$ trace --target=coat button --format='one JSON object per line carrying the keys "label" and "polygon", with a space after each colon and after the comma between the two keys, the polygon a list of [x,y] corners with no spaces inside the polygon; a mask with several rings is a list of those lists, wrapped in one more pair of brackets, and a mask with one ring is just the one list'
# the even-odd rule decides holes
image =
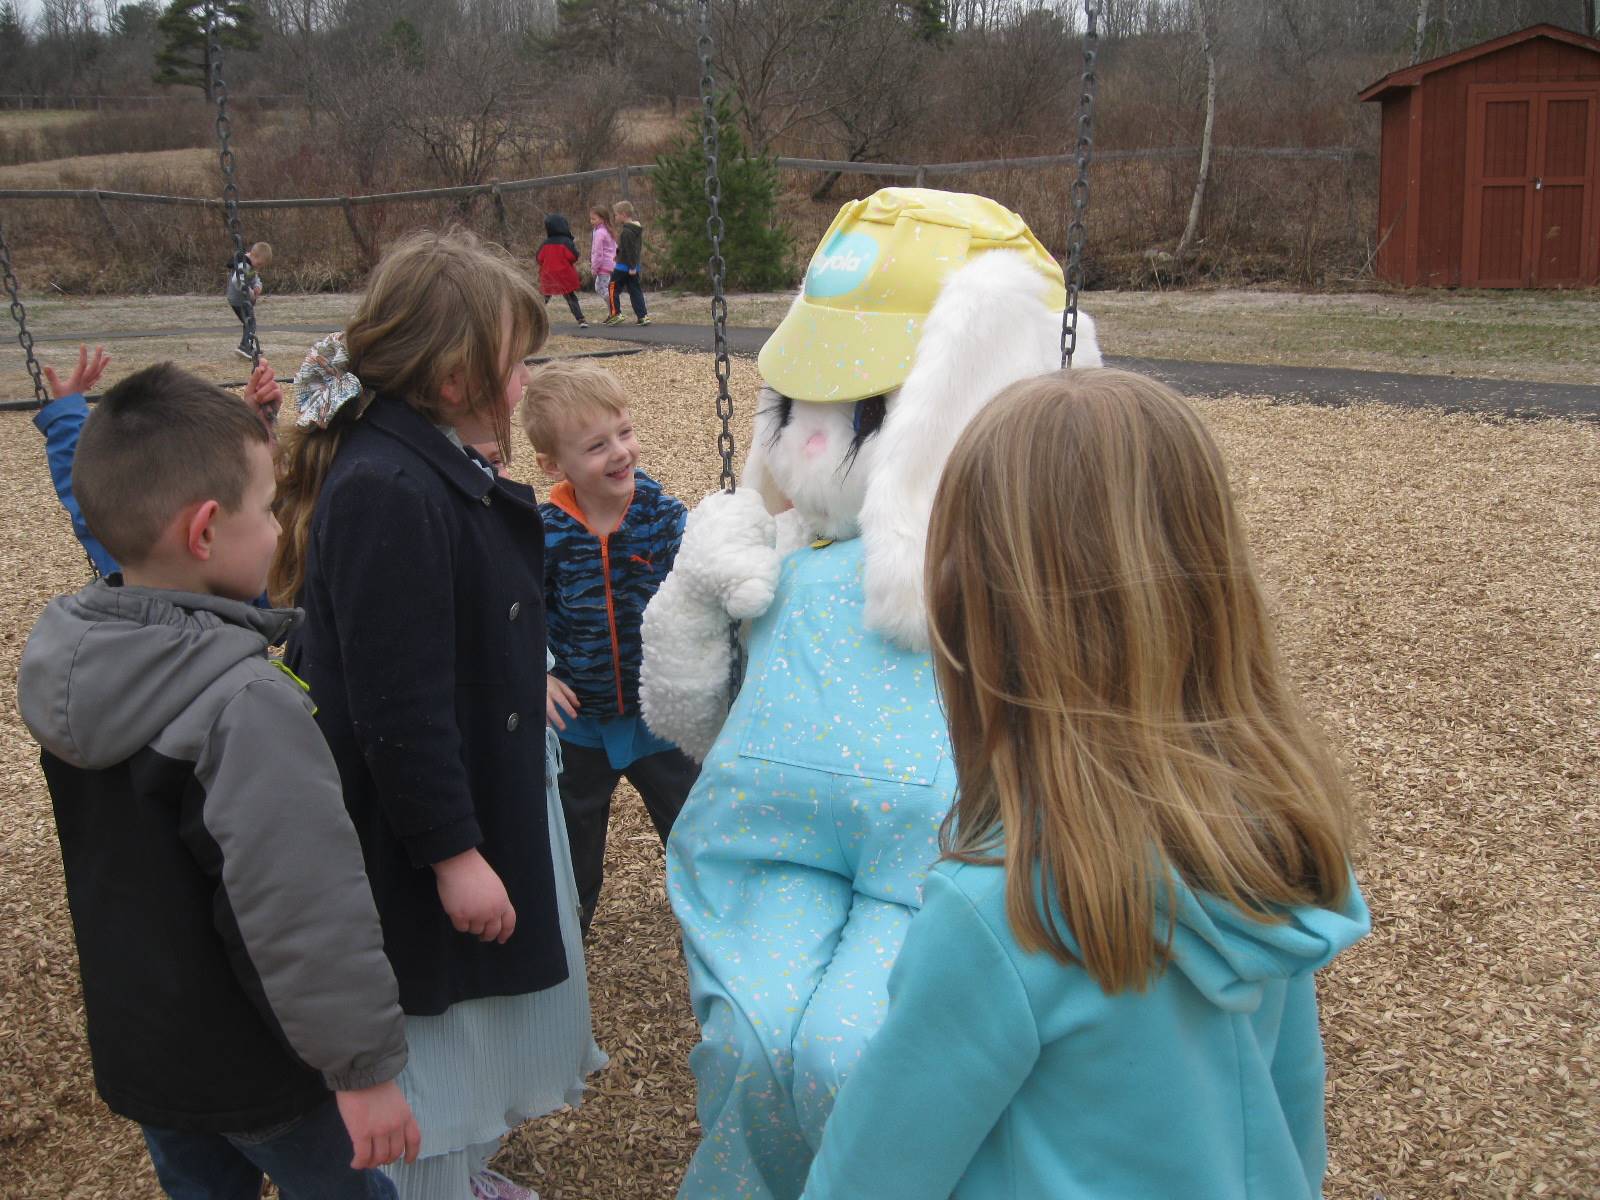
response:
{"label": "coat button", "polygon": [[520,723],[520,718],[518,713],[514,712],[508,716],[506,723],[506,728],[508,732],[514,732],[518,727]]}
{"label": "coat button", "polygon": [[520,602],[514,602],[510,608],[509,613],[509,621],[516,621],[520,614]]}
{"label": "coat button", "polygon": [[491,506],[491,494],[485,494],[482,498],[482,504],[485,506]]}

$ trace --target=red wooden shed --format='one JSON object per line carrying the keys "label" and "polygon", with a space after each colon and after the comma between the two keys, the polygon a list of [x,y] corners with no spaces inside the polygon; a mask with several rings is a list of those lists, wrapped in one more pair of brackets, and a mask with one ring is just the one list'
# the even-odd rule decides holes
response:
{"label": "red wooden shed", "polygon": [[1600,40],[1543,24],[1389,74],[1364,90],[1358,99],[1382,104],[1378,276],[1396,284],[1456,287],[1566,287],[1600,285]]}

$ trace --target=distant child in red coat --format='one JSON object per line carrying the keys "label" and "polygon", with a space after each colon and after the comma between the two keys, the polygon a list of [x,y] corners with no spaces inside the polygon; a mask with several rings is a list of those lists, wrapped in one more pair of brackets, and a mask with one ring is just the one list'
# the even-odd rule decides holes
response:
{"label": "distant child in red coat", "polygon": [[560,214],[552,213],[545,217],[546,239],[537,250],[536,255],[540,271],[540,288],[547,302],[554,296],[563,296],[580,328],[587,328],[588,324],[583,314],[577,295],[581,285],[576,266],[579,256],[567,219]]}

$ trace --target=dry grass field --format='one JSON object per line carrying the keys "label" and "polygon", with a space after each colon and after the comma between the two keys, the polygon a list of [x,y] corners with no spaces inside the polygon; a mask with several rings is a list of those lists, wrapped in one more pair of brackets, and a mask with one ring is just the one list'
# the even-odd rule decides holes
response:
{"label": "dry grass field", "polygon": [[[1374,932],[1322,977],[1333,1200],[1596,1196],[1600,1191],[1596,1079],[1600,836],[1600,427],[1557,421],[1510,423],[1364,407],[1337,410],[1274,405],[1268,397],[1241,396],[1198,405],[1225,452],[1299,690],[1343,752],[1368,828],[1356,867],[1374,913]],[[0,705],[0,1129],[0,1197],[153,1200],[159,1194],[134,1129],[105,1111],[90,1083],[74,957],[47,794],[32,745],[10,699]],[[588,959],[598,1040],[612,1058],[584,1107],[528,1124],[511,1139],[498,1165],[551,1200],[658,1200],[671,1195],[697,1134],[686,1057],[696,1035],[656,841],[632,797],[616,806],[605,893]],[[39,439],[24,413],[0,413],[0,679],[11,693],[20,648],[42,603],[85,580],[84,561],[50,490]],[[648,468],[689,501],[715,486],[711,372],[705,357],[658,350],[611,363],[632,391]],[[742,448],[756,379],[752,362],[734,363]],[[150,357],[131,342],[118,371]],[[531,479],[529,453],[514,468]],[[0,367],[15,379],[15,352]]]}
{"label": "dry grass field", "polygon": [[208,147],[87,155],[23,163],[0,168],[0,188],[103,188],[119,191],[119,182],[135,171],[150,182],[145,185],[168,194],[187,195],[208,195],[216,169],[216,152]]}
{"label": "dry grass field", "polygon": [[44,129],[68,127],[93,119],[93,114],[88,111],[66,110],[59,109],[55,110],[12,109],[0,111],[0,134],[34,131]]}

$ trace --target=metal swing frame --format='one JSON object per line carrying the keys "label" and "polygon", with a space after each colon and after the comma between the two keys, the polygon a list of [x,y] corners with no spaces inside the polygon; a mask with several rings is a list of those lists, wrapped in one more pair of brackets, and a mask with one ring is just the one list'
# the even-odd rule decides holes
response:
{"label": "metal swing frame", "polygon": [[[230,144],[231,124],[227,111],[227,86],[222,67],[222,48],[216,14],[211,12],[207,27],[211,67],[211,83],[218,110],[215,124],[220,144],[219,161],[224,181],[223,195],[226,224],[234,244],[236,261],[245,254],[244,236],[239,215],[237,186],[235,178],[236,158]],[[36,409],[43,409],[52,399],[34,350],[34,339],[27,325],[26,308],[21,296],[3,227],[0,223],[0,276],[9,304],[9,313],[17,327],[17,340],[23,351],[27,369],[33,386]],[[244,332],[251,349],[252,372],[261,361],[261,349],[256,330],[253,298],[246,294],[244,305]],[[100,576],[92,557],[89,561],[93,579]]]}
{"label": "metal swing frame", "polygon": [[1067,230],[1068,262],[1066,272],[1067,304],[1063,314],[1061,341],[1061,362],[1063,368],[1070,368],[1077,343],[1078,303],[1083,284],[1083,254],[1086,237],[1084,218],[1090,197],[1088,174],[1093,145],[1093,113],[1097,86],[1096,65],[1101,0],[1084,0],[1085,19],[1082,83],[1079,101],[1078,134],[1075,150],[1076,178],[1071,186],[1070,201],[1072,216]]}
{"label": "metal swing frame", "polygon": [[[717,445],[721,463],[719,487],[724,491],[733,491],[737,483],[733,463],[735,444],[731,429],[733,406],[729,385],[731,368],[726,339],[727,307],[724,292],[725,260],[720,249],[724,226],[720,213],[719,135],[715,109],[717,99],[712,60],[711,0],[699,0],[699,33],[696,41],[700,68],[699,91],[702,108],[702,141],[707,167],[704,188],[709,210],[706,226],[710,250],[707,269],[711,281],[714,371],[717,383],[716,410],[719,423]],[[1093,147],[1093,114],[1097,84],[1096,68],[1101,0],[1084,0],[1085,26],[1077,137],[1074,158],[1077,173],[1070,189],[1071,216],[1067,231],[1068,264],[1065,273],[1067,300],[1063,316],[1060,344],[1062,368],[1070,368],[1077,345],[1078,305],[1083,285],[1083,256],[1086,239],[1085,215],[1090,200],[1089,171]]]}

